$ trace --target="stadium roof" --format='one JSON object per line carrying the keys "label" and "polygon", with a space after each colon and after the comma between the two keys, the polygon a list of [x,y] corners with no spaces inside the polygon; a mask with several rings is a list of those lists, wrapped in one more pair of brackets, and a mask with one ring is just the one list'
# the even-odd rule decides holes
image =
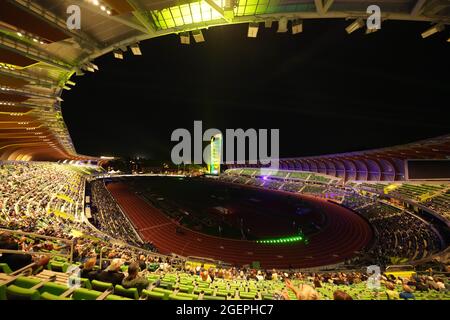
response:
{"label": "stadium roof", "polygon": [[[295,170],[319,173],[342,178],[346,181],[352,180],[363,181],[400,181],[407,180],[406,171],[407,164],[405,160],[446,160],[450,159],[450,135],[446,135],[439,137],[420,141],[408,144],[372,150],[352,152],[309,157],[291,158],[280,159],[279,164],[280,168],[286,170]],[[259,167],[259,165],[243,165],[230,165],[229,168],[250,167]]]}
{"label": "stadium roof", "polygon": [[[179,34],[183,41],[191,40],[190,31],[194,33],[196,41],[202,41],[201,29],[228,24],[248,23],[255,28],[257,23],[278,24],[280,31],[289,31],[285,28],[287,21],[294,21],[299,25],[308,19],[337,18],[349,20],[349,25],[362,29],[366,28],[360,22],[368,18],[367,7],[373,4],[373,0],[203,0],[199,1],[147,0],[4,0],[0,2],[0,160],[54,160],[69,159],[80,160],[93,158],[77,154],[61,114],[61,92],[77,84],[75,75],[80,76],[85,72],[95,72],[98,68],[94,62],[95,58],[114,51],[119,58],[124,51],[130,50],[139,55],[138,43],[144,40],[169,34]],[[450,21],[450,2],[446,0],[380,0],[375,3],[380,6],[382,20],[424,21],[424,31],[431,28],[430,33],[441,31]],[[68,7],[77,4],[81,10],[81,29],[71,30],[67,27]]]}

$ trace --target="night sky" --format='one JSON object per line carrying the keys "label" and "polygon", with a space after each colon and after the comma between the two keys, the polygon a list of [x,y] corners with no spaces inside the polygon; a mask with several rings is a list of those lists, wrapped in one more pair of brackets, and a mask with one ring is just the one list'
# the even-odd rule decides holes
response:
{"label": "night sky", "polygon": [[146,41],[140,44],[144,56],[136,57],[128,50],[123,61],[114,59],[112,53],[95,60],[101,71],[72,78],[77,84],[73,90],[63,93],[63,113],[77,151],[87,155],[139,156],[154,159],[169,159],[171,149],[176,144],[170,141],[172,131],[178,128],[186,128],[193,132],[193,120],[202,120],[205,128],[231,129],[242,128],[280,128],[280,153],[282,157],[306,156],[359,150],[396,145],[450,133],[450,125],[447,114],[450,83],[450,46],[445,40],[450,36],[446,31],[423,40],[420,35],[430,24],[424,23],[386,21],[379,32],[367,36],[362,29],[348,36],[344,29],[350,23],[342,20],[310,21],[305,20],[303,34],[276,34],[276,24],[269,30],[261,24],[257,39],[247,39],[247,25],[227,26],[203,30],[206,42],[197,45],[191,37],[191,46],[180,45],[178,36],[172,35]]}

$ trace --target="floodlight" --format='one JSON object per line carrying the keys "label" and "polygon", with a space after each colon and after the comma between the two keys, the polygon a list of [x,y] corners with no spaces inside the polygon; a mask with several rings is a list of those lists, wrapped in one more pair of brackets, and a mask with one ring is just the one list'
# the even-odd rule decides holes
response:
{"label": "floodlight", "polygon": [[120,50],[114,50],[113,53],[114,53],[114,57],[117,59],[123,60],[124,56],[123,57],[123,52]]}
{"label": "floodlight", "polygon": [[426,38],[436,33],[443,31],[445,28],[443,24],[441,23],[439,24],[437,24],[428,29],[421,34],[422,38]]}
{"label": "floodlight", "polygon": [[361,18],[359,18],[353,22],[345,29],[348,34],[350,34],[355,31],[359,29],[364,26],[364,20]]}
{"label": "floodlight", "polygon": [[135,44],[130,46],[130,48],[133,54],[137,56],[143,55],[142,54],[142,53],[138,43]]}
{"label": "floodlight", "polygon": [[258,31],[259,27],[259,23],[249,23],[248,33],[248,37],[251,38],[256,38],[257,36]]}
{"label": "floodlight", "polygon": [[192,31],[192,34],[194,39],[196,43],[200,43],[205,41],[203,34],[201,30],[194,30],[196,31]]}
{"label": "floodlight", "polygon": [[294,20],[292,24],[292,34],[294,34],[294,35],[302,32],[303,30],[303,24],[302,20]]}

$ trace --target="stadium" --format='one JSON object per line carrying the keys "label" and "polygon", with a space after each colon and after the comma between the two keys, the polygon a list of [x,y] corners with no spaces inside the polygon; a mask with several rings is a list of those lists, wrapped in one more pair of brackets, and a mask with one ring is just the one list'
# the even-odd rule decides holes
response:
{"label": "stadium", "polygon": [[[145,170],[139,157],[130,160],[100,155],[104,149],[93,133],[79,140],[94,149],[96,156],[77,153],[75,136],[111,120],[98,120],[80,105],[101,98],[107,107],[120,97],[113,85],[107,94],[93,90],[78,97],[84,101],[76,108],[81,124],[73,132],[64,106],[69,104],[84,76],[99,84],[103,68],[98,61],[109,58],[119,61],[142,55],[148,45],[176,38],[176,45],[190,48],[214,38],[213,29],[244,28],[246,41],[272,33],[294,36],[305,33],[308,24],[318,20],[336,20],[345,36],[369,37],[382,31],[377,26],[377,7],[381,9],[379,22],[413,23],[422,32],[413,35],[423,41],[433,42],[448,53],[450,10],[449,1],[405,0],[371,2],[364,0],[228,0],[176,1],[124,0],[4,0],[0,5],[0,300],[66,300],[207,300],[211,301],[298,300],[450,300],[450,141],[448,119],[424,103],[422,116],[441,120],[440,134],[430,138],[418,128],[412,133],[402,127],[407,115],[399,113],[394,132],[402,132],[408,142],[397,144],[386,134],[381,147],[365,148],[364,138],[382,133],[382,125],[376,123],[373,128],[355,115],[348,122],[338,121],[322,138],[320,128],[330,125],[315,122],[309,136],[291,137],[292,156],[279,156],[277,169],[261,161],[221,163],[221,135],[216,135],[210,141],[210,164],[189,171],[178,164],[163,164]],[[165,84],[152,89],[127,87],[123,89],[127,99],[168,92]],[[130,103],[120,104],[120,112],[110,112],[123,123],[131,113],[136,124],[145,116]],[[108,125],[104,131],[117,147],[133,128]],[[345,152],[334,152],[333,145],[346,130],[364,140],[359,146],[349,146],[349,139],[340,139]],[[277,117],[272,110],[250,108],[251,118],[266,122]],[[317,155],[300,155],[300,142],[325,148]],[[167,56],[151,62],[151,73],[162,79],[167,79],[158,72]],[[151,126],[163,121],[156,111],[150,110]],[[169,109],[169,97],[164,97],[154,108]],[[122,70],[130,83],[140,70]],[[270,78],[271,74],[250,71],[254,78]],[[448,96],[448,80],[442,80],[440,90]],[[131,168],[129,172],[114,167],[118,161]],[[356,93],[349,91],[342,100],[348,103]],[[227,88],[227,75],[217,86]],[[392,76],[393,80],[410,84],[407,79]],[[179,84],[178,75],[170,74],[168,78]],[[180,110],[166,110],[174,119]],[[224,70],[207,60],[211,69]],[[422,80],[425,92],[433,87]],[[314,137],[327,143],[314,143]],[[296,78],[288,81],[295,87]],[[105,62],[112,70],[115,64]]]}

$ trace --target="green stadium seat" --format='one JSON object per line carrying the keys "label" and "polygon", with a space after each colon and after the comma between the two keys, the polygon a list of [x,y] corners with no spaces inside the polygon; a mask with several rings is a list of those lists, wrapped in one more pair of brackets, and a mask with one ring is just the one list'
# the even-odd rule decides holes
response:
{"label": "green stadium seat", "polygon": [[121,285],[116,285],[115,288],[114,293],[117,295],[128,298],[133,299],[139,299],[139,294],[137,288],[131,288],[127,289],[125,288]]}
{"label": "green stadium seat", "polygon": [[200,288],[196,288],[198,289],[194,289],[193,293],[195,294],[199,294],[203,291],[205,295],[213,295],[213,289],[205,288],[206,289]]}
{"label": "green stadium seat", "polygon": [[165,281],[161,281],[160,283],[160,287],[168,289],[172,289],[175,283],[175,281],[171,282]]}
{"label": "green stadium seat", "polygon": [[63,285],[55,283],[49,282],[47,283],[46,283],[40,288],[39,289],[39,293],[40,291],[41,295],[44,293],[50,293],[50,294],[58,296],[70,289],[68,286]]}
{"label": "green stadium seat", "polygon": [[80,289],[76,289],[73,294],[72,297],[74,300],[95,300],[103,293],[98,291],[82,288],[78,288]]}
{"label": "green stadium seat", "polygon": [[134,300],[126,297],[125,297],[117,295],[111,294],[107,296],[105,300],[112,300],[116,301],[121,300]]}
{"label": "green stadium seat", "polygon": [[48,269],[52,271],[59,272],[63,272],[65,273],[70,265],[71,264],[69,264],[65,262],[54,261],[50,261],[47,266]]}
{"label": "green stadium seat", "polygon": [[26,288],[17,286],[13,284],[13,285],[8,286],[7,291],[6,289],[7,300],[38,300],[40,299],[40,295],[38,291],[33,289]]}
{"label": "green stadium seat", "polygon": [[[226,291],[220,290],[216,292],[216,296],[227,297],[228,293],[228,291]],[[232,295],[234,294],[232,293],[231,293]]]}
{"label": "green stadium seat", "polygon": [[241,299],[245,299],[254,300],[254,299],[256,295],[256,292],[255,294],[251,293],[247,293],[243,292],[239,294],[239,295]]}
{"label": "green stadium seat", "polygon": [[17,287],[27,288],[29,289],[42,282],[42,280],[37,278],[23,276],[19,276],[14,282],[14,285],[19,286]]}
{"label": "green stadium seat", "polygon": [[83,288],[92,289],[92,286],[90,280],[86,278],[80,278],[80,283]]}
{"label": "green stadium seat", "polygon": [[156,292],[147,290],[143,290],[142,293],[143,295],[147,297],[148,300],[163,300],[165,296],[165,294],[160,292]]}
{"label": "green stadium seat", "polygon": [[113,289],[114,288],[112,283],[104,282],[96,280],[93,280],[91,283],[92,289],[94,290],[101,291],[105,291],[109,289]]}
{"label": "green stadium seat", "polygon": [[0,300],[5,300],[7,299],[6,294],[6,285],[2,284],[0,284]]}
{"label": "green stadium seat", "polygon": [[194,289],[194,287],[189,285],[180,285],[179,287],[179,291],[181,292],[188,293],[192,293]]}
{"label": "green stadium seat", "polygon": [[169,296],[170,295],[174,292],[171,290],[166,289],[157,287],[158,288],[153,288],[152,292],[158,292],[164,294],[164,300],[167,300]]}
{"label": "green stadium seat", "polygon": [[45,292],[43,293],[42,293],[40,297],[42,301],[43,300],[71,300],[70,298],[60,297],[62,296],[51,294],[53,293]]}
{"label": "green stadium seat", "polygon": [[224,297],[218,296],[204,295],[203,298],[203,300],[226,300],[226,298]]}
{"label": "green stadium seat", "polygon": [[12,271],[8,265],[9,264],[4,263],[0,263],[0,269],[2,273],[11,274],[12,272]]}
{"label": "green stadium seat", "polygon": [[198,295],[193,294],[183,293],[180,292],[176,294],[179,297],[185,297],[189,299],[189,300],[193,299],[191,300],[196,300],[198,299]]}
{"label": "green stadium seat", "polygon": [[170,295],[169,296],[169,300],[193,300],[193,298],[192,297],[188,297],[172,294]]}

